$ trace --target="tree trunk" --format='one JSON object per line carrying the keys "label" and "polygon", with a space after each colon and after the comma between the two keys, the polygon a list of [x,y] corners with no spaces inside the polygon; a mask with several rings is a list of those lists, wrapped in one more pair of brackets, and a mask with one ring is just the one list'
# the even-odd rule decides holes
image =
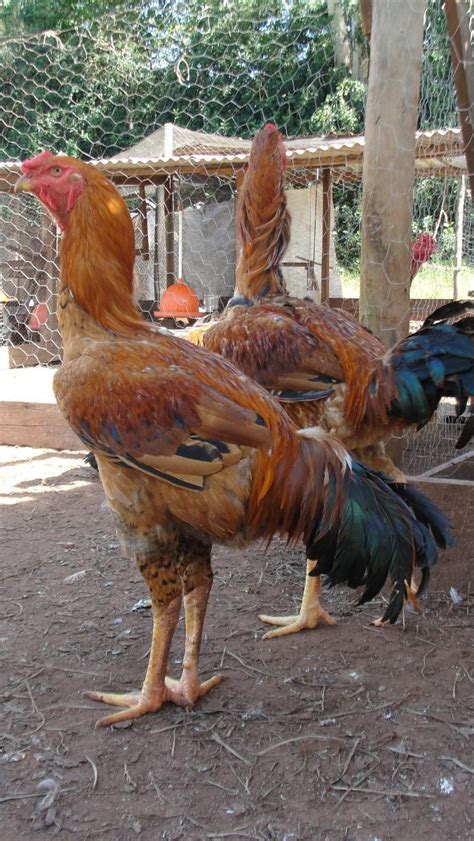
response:
{"label": "tree trunk", "polygon": [[464,0],[445,0],[445,11],[450,44],[454,78],[458,102],[460,121],[470,182],[471,197],[474,202],[474,64],[472,58],[472,35],[467,6]]}
{"label": "tree trunk", "polygon": [[346,24],[343,12],[341,6],[341,0],[326,0],[328,12],[332,19],[331,23],[334,42],[334,53],[337,66],[345,66],[349,68],[351,64],[350,46],[348,41]]}
{"label": "tree trunk", "polygon": [[362,212],[360,313],[362,322],[381,338],[390,347],[409,331],[409,299],[412,229],[412,199],[415,164],[415,147],[425,6],[427,0],[373,0],[371,58],[366,116]]}

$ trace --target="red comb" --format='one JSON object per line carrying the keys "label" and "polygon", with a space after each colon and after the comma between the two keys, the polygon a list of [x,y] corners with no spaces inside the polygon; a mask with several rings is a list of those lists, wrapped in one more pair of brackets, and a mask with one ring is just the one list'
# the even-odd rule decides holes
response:
{"label": "red comb", "polygon": [[275,124],[269,122],[264,126],[264,130],[268,132],[268,133],[272,133],[278,130]]}
{"label": "red comb", "polygon": [[46,158],[53,157],[52,153],[46,150],[31,158],[24,161],[21,165],[21,169],[23,173],[27,174],[31,174],[40,167],[42,163]]}

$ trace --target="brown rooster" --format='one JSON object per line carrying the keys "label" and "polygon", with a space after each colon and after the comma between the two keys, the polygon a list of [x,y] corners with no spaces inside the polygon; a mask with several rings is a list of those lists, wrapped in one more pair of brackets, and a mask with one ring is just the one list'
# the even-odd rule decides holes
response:
{"label": "brown rooster", "polygon": [[[430,327],[405,340],[387,353],[382,343],[347,312],[318,305],[312,301],[289,296],[280,269],[280,262],[289,241],[291,223],[284,193],[286,156],[282,137],[274,125],[268,123],[256,136],[253,142],[247,171],[237,204],[237,229],[241,252],[237,267],[235,295],[220,320],[191,328],[187,335],[190,340],[222,355],[263,386],[281,402],[293,422],[300,428],[319,425],[337,437],[365,463],[402,483],[406,479],[385,452],[384,443],[391,435],[399,433],[410,424],[421,426],[429,420],[443,394],[460,396],[460,412],[465,405],[466,394],[473,389],[473,356],[472,319],[453,327],[443,324]],[[265,639],[317,626],[319,620],[335,623],[319,604],[319,578],[307,578],[299,616],[280,617],[260,616],[263,621],[282,626],[265,634]],[[434,240],[423,234],[416,244],[417,267],[432,254]],[[472,305],[455,302],[444,317],[455,315]],[[316,559],[307,559],[308,575],[314,568]]]}
{"label": "brown rooster", "polygon": [[[350,586],[365,584],[362,602],[377,594],[389,573],[396,584],[384,618],[394,622],[403,605],[414,563],[425,567],[436,548],[432,533],[443,544],[446,524],[440,513],[421,496],[404,501],[403,489],[392,490],[379,476],[353,461],[338,441],[312,429],[298,432],[285,413],[268,393],[221,357],[173,337],[143,320],[132,298],[134,240],[131,219],[121,196],[97,169],[78,160],[44,153],[24,162],[17,188],[34,193],[55,217],[63,233],[61,244],[61,284],[57,311],[64,349],[64,363],[53,379],[57,401],[68,422],[97,459],[101,481],[126,553],[136,562],[148,586],[152,599],[153,635],[147,672],[141,691],[134,693],[91,692],[89,698],[125,708],[100,720],[103,726],[158,710],[166,700],[188,707],[222,679],[218,675],[200,683],[198,667],[203,624],[212,580],[210,557],[215,540],[242,544],[259,537],[268,540],[277,532],[305,542],[309,557],[319,557],[318,571],[329,575],[333,583],[347,581]],[[181,678],[175,681],[166,675],[169,650],[183,600],[185,617],[185,646]]]}

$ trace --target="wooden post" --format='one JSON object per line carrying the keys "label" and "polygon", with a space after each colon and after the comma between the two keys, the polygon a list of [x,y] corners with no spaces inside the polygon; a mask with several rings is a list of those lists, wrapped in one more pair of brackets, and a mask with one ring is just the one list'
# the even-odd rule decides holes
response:
{"label": "wooden post", "polygon": [[140,206],[140,224],[142,237],[142,241],[140,253],[144,260],[149,261],[150,257],[147,210],[146,191],[144,184],[139,184]]}
{"label": "wooden post", "polygon": [[445,12],[450,43],[454,77],[457,95],[461,127],[470,183],[471,197],[474,202],[474,65],[472,57],[472,46],[470,46],[470,30],[467,6],[464,0],[445,0]]}
{"label": "wooden post", "polygon": [[160,275],[159,252],[159,228],[160,206],[160,190],[157,185],[155,188],[155,203],[154,226],[154,270],[153,274],[154,282],[154,301],[157,302],[160,297]]}
{"label": "wooden post", "polygon": [[175,282],[174,261],[174,230],[173,207],[173,177],[171,174],[164,185],[164,202],[165,224],[166,272],[166,285],[169,286]]}
{"label": "wooden post", "polygon": [[453,294],[455,299],[461,298],[460,289],[460,280],[462,265],[463,228],[464,226],[464,206],[466,194],[466,176],[462,175],[459,180],[458,187],[458,192],[456,214],[456,264],[453,275]]}
{"label": "wooden post", "polygon": [[[235,177],[235,184],[237,199],[238,201],[238,195],[243,185],[247,167],[236,170]],[[240,255],[240,243],[238,237],[236,237],[236,245],[235,264],[237,270],[237,267]],[[237,283],[237,278],[234,287],[234,297],[238,295],[236,283]]]}
{"label": "wooden post", "polygon": [[362,27],[365,37],[370,38],[371,34],[372,24],[372,0],[359,0],[360,13],[361,17]]}
{"label": "wooden post", "polygon": [[321,304],[327,304],[329,300],[330,257],[331,225],[331,172],[329,166],[322,169],[322,188],[323,192],[322,209],[322,234],[321,257]]}
{"label": "wooden post", "polygon": [[409,297],[412,229],[412,197],[415,166],[415,147],[425,7],[427,0],[373,0],[371,55],[366,120],[363,177],[360,316],[363,323],[382,339],[386,346],[391,346],[409,332]]}

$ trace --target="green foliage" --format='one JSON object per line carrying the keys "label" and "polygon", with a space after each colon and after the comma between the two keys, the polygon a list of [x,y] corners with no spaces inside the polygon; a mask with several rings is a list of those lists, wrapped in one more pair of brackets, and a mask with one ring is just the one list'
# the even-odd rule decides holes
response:
{"label": "green foliage", "polygon": [[10,0],[4,0],[0,9],[0,33],[6,35],[40,32],[47,30],[60,29],[65,29],[97,17],[123,4],[123,0],[52,0]]}
{"label": "green foliage", "polygon": [[333,200],[335,215],[335,249],[338,265],[347,269],[358,269],[360,258],[361,201],[362,191],[360,182],[350,184],[335,184],[333,190]]}
{"label": "green foliage", "polygon": [[420,90],[419,117],[419,129],[452,127],[458,125],[459,117],[453,80],[449,46],[444,9],[444,4],[438,0],[428,0],[425,22],[424,40],[422,56],[422,70]]}
{"label": "green foliage", "polygon": [[315,134],[354,134],[363,133],[364,127],[365,89],[361,82],[348,78],[342,78],[334,93],[329,93],[323,105],[313,116],[310,121],[311,132]]}
{"label": "green foliage", "polygon": [[[19,159],[47,148],[88,158],[108,157],[125,149],[168,121],[196,130],[250,137],[268,120],[274,121],[287,135],[360,133],[364,124],[365,88],[345,66],[336,67],[332,25],[325,0],[156,0],[124,3],[120,0],[4,0],[0,10],[0,128],[0,159]],[[458,123],[442,0],[428,0],[420,105],[420,127],[424,128]],[[424,229],[432,234],[443,211],[437,254],[444,259],[452,258],[456,181],[433,178],[416,182],[414,201],[414,234]],[[334,185],[337,258],[342,267],[356,266],[360,256],[360,185]],[[363,59],[367,49],[360,29],[358,0],[341,0],[351,52]]]}

